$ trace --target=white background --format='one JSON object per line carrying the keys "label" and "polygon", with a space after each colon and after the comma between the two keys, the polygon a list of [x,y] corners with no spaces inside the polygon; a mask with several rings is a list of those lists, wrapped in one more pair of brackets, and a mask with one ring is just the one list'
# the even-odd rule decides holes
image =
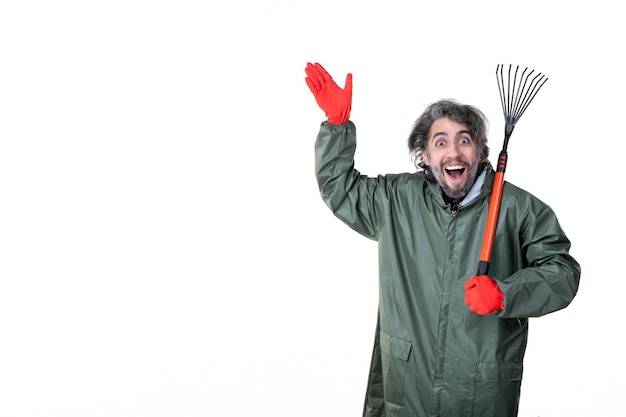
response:
{"label": "white background", "polygon": [[449,96],[480,107],[491,120],[492,161],[502,144],[503,121],[495,75],[496,64],[520,64],[547,74],[549,79],[521,119],[511,139],[506,179],[542,198],[557,212],[583,270],[579,294],[569,308],[531,322],[520,410],[521,417],[621,416],[624,412],[623,305],[625,289],[622,252],[624,127],[623,16],[615,2],[479,1],[416,2],[302,1],[24,1],[3,2],[0,8],[0,415],[8,417],[360,416],[374,334],[377,303],[376,246],[336,220],[319,197],[313,170],[313,144],[323,117],[304,81],[306,61],[321,62],[342,86],[347,72],[354,73],[353,120],[358,128],[357,168],[369,175],[413,170],[405,143],[413,121],[428,103]]}

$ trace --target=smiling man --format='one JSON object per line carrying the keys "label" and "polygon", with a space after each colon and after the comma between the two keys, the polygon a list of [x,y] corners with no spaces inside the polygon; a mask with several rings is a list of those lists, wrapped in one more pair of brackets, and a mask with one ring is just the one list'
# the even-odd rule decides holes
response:
{"label": "smiling man", "polygon": [[456,199],[464,197],[473,185],[478,168],[478,149],[470,134],[466,125],[454,121],[447,117],[435,120],[431,128],[431,138],[428,142],[428,148],[422,152],[422,156],[426,165],[430,166],[435,179],[441,186],[445,194],[451,198]]}
{"label": "smiling man", "polygon": [[356,127],[349,119],[352,101],[352,74],[347,74],[345,88],[340,88],[321,65],[308,63],[305,81],[328,120],[321,123],[315,146],[316,175],[322,198],[334,214],[353,229],[378,243],[379,257],[379,296],[378,319],[363,416],[368,417],[513,417],[517,416],[528,331],[528,318],[542,316],[568,306],[577,293],[581,267],[569,253],[570,243],[550,207],[526,191],[506,182],[503,189],[489,275],[475,276],[495,173],[488,159],[487,120],[477,108],[450,100],[440,100],[428,106],[415,122],[408,140],[408,147],[418,172],[369,176],[361,174],[355,167]]}
{"label": "smiling man", "polygon": [[423,169],[426,180],[438,182],[448,202],[456,203],[466,196],[474,184],[480,167],[482,171],[488,164],[489,149],[487,145],[485,116],[477,109],[468,105],[462,105],[451,100],[441,100],[430,105],[415,123],[413,130],[409,138],[409,149],[417,167]]}

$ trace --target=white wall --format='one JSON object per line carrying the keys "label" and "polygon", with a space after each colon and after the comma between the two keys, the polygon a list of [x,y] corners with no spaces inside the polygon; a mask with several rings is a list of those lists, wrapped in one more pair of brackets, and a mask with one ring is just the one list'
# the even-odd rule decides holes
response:
{"label": "white wall", "polygon": [[375,244],[351,231],[332,216],[320,199],[313,173],[313,143],[323,116],[304,82],[306,61],[320,61],[341,84],[347,72],[354,73],[353,119],[359,128],[358,168],[369,175],[413,170],[404,144],[412,123],[427,103],[449,96],[479,106],[490,117],[493,160],[501,147],[503,123],[495,75],[496,64],[520,64],[546,73],[550,78],[517,125],[509,147],[508,180],[535,193],[556,210],[584,270],[579,295],[568,309],[531,322],[520,417],[620,416],[625,385],[620,338],[624,275],[620,250],[624,227],[621,213],[624,79],[621,63],[624,30],[616,2],[600,0],[587,7],[539,2],[448,2],[278,1],[257,2],[145,1],[65,2],[23,1],[0,5],[0,415],[9,417],[164,416],[360,416],[373,338],[377,303]]}

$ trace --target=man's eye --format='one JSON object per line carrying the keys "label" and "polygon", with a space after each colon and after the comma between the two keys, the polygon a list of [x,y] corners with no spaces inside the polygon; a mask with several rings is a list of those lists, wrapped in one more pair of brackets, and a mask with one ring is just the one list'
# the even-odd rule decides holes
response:
{"label": "man's eye", "polygon": [[446,143],[442,140],[440,140],[436,142],[435,145],[435,146],[439,147],[444,145]]}
{"label": "man's eye", "polygon": [[460,141],[460,143],[464,144],[468,144],[470,143],[470,139],[468,138],[461,138]]}

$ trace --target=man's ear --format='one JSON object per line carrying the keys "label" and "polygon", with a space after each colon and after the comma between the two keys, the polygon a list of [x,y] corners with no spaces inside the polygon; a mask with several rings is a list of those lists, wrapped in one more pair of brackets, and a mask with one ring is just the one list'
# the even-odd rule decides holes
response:
{"label": "man's ear", "polygon": [[421,152],[421,156],[423,161],[425,164],[426,165],[430,166],[430,161],[429,163],[427,152],[423,150]]}

